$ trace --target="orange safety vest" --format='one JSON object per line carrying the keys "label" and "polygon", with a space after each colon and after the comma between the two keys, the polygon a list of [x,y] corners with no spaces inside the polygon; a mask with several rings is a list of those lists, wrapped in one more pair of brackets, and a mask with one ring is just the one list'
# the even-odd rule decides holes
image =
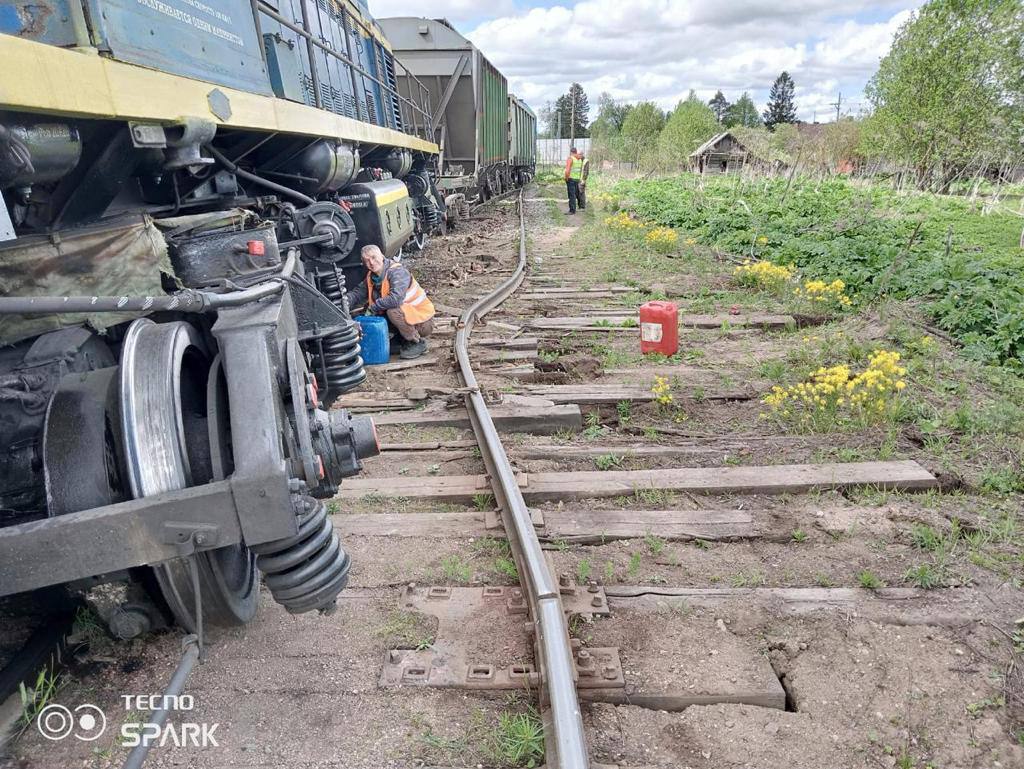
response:
{"label": "orange safety vest", "polygon": [[[435,309],[432,303],[413,275],[410,274],[411,284],[405,295],[401,308],[406,321],[411,325],[417,325],[433,318],[435,314]],[[390,294],[390,284],[386,271],[380,286],[380,296],[384,297]],[[368,271],[366,279],[368,297],[372,303],[373,292],[372,273]]]}

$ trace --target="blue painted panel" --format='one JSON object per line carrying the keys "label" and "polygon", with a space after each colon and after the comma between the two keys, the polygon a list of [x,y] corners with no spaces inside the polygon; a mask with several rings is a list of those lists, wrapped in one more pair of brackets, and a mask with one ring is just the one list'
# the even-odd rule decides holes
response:
{"label": "blue painted panel", "polygon": [[76,42],[70,15],[69,0],[36,0],[29,2],[22,0],[0,0],[0,33],[8,34],[57,46],[74,46]]}
{"label": "blue painted panel", "polygon": [[273,95],[264,63],[249,0],[211,0],[207,3],[200,0],[88,0],[92,19],[104,49],[109,50],[115,59],[264,95]]}

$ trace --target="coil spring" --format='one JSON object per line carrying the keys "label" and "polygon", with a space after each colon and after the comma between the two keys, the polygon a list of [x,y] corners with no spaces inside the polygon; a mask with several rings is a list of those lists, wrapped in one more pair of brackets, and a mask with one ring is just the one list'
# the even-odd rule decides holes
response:
{"label": "coil spring", "polygon": [[[325,392],[324,399],[328,407],[338,396],[359,386],[366,378],[359,341],[358,324],[350,320],[346,328],[325,336],[320,343],[319,367],[325,379]],[[329,269],[319,275],[320,291],[349,318],[350,314],[347,306],[344,274],[333,264]]]}
{"label": "coil spring", "polygon": [[331,613],[335,608],[337,595],[347,586],[350,558],[340,543],[324,502],[303,496],[299,516],[299,532],[292,537],[252,547],[257,556],[256,563],[274,599],[290,613],[296,614],[317,610],[323,613]]}
{"label": "coil spring", "polygon": [[422,223],[422,230],[427,233],[432,233],[438,228],[441,214],[439,209],[431,200],[427,205],[421,206],[419,210]]}

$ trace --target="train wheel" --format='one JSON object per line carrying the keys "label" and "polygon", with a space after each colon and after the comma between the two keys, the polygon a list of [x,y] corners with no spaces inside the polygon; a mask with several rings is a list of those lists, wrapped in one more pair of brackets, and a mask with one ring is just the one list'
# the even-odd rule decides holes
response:
{"label": "train wheel", "polygon": [[[138,498],[206,483],[230,474],[230,448],[227,436],[227,396],[218,360],[211,366],[200,337],[188,323],[180,322],[157,324],[144,318],[133,323],[124,339],[120,375],[121,424],[129,486],[132,496]],[[259,586],[254,554],[242,544],[201,553],[197,558],[204,624],[241,625],[252,619],[258,606]],[[185,558],[153,566],[154,575],[165,603],[179,624],[190,631],[196,630],[195,595],[191,570]]]}

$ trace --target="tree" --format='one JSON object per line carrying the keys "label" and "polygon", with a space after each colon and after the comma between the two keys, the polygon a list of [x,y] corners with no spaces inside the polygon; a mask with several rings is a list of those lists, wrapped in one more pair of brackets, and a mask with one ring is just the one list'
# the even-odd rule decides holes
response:
{"label": "tree", "polygon": [[574,82],[567,93],[557,99],[554,110],[554,122],[561,125],[561,133],[559,138],[584,138],[590,135],[587,128],[589,124],[589,105],[588,98],[581,85]]}
{"label": "tree", "polygon": [[776,125],[783,123],[794,123],[797,119],[795,104],[795,85],[788,72],[783,71],[775,80],[769,92],[769,100],[763,115],[765,125],[772,131]]}
{"label": "tree", "polygon": [[724,126],[731,128],[737,126],[747,127],[751,128],[761,126],[762,123],[756,106],[748,93],[744,92],[738,101],[727,106],[724,117]]}
{"label": "tree", "polygon": [[875,113],[866,127],[865,145],[914,171],[917,187],[945,190],[953,180],[971,168],[982,169],[1022,154],[1021,138],[1024,133],[1024,19],[1019,0],[930,0],[901,27],[866,91]]}
{"label": "tree", "polygon": [[731,105],[723,94],[721,90],[718,90],[712,99],[708,103],[713,112],[718,123],[724,123],[726,115]]}
{"label": "tree", "polygon": [[633,105],[625,102],[621,103],[616,101],[609,93],[605,92],[598,97],[598,116],[590,126],[589,131],[592,142],[590,153],[591,159],[597,161],[607,159],[622,159],[624,152],[623,142],[621,134],[623,124]]}
{"label": "tree", "polygon": [[594,138],[599,137],[605,137],[621,133],[623,123],[626,116],[632,107],[630,103],[618,103],[608,92],[603,92],[598,98],[598,116],[589,128],[590,136]]}
{"label": "tree", "polygon": [[653,156],[659,136],[665,124],[665,116],[661,109],[651,102],[641,102],[633,107],[625,117],[621,133],[626,157],[630,161],[638,164],[643,160]]}
{"label": "tree", "polygon": [[679,104],[669,117],[660,135],[658,145],[662,163],[668,167],[676,167],[686,164],[691,153],[704,142],[719,132],[720,127],[712,109],[691,93],[691,97]]}

